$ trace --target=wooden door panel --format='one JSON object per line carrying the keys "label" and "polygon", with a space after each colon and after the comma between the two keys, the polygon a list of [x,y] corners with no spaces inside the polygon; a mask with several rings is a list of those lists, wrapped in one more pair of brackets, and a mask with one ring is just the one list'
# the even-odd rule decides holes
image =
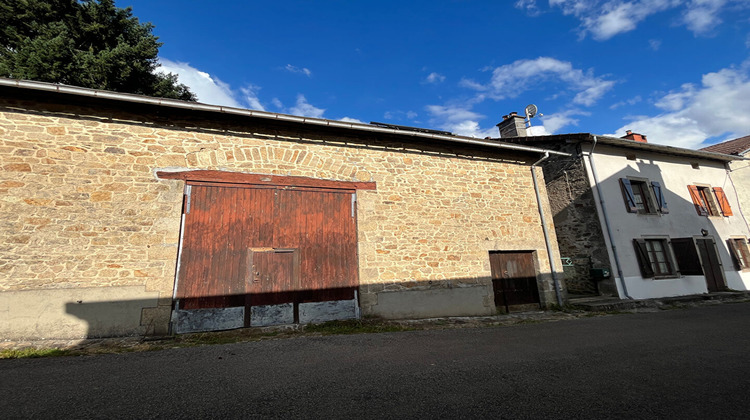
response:
{"label": "wooden door panel", "polygon": [[532,252],[518,251],[520,252],[490,252],[490,260],[493,283],[493,289],[495,296],[495,302],[497,306],[505,306],[507,311],[509,305],[536,304],[540,302],[536,277],[536,271]]}
{"label": "wooden door panel", "polygon": [[299,290],[320,290],[358,286],[358,274],[356,256],[356,224],[352,209],[352,192],[325,192],[298,190],[279,190],[277,198],[278,214],[275,224],[274,246],[280,248],[298,248],[300,252],[300,279]]}
{"label": "wooden door panel", "polygon": [[293,302],[294,293],[298,288],[298,277],[299,253],[295,250],[271,250],[260,251],[248,250],[248,262],[249,268],[247,278],[247,289],[250,299],[248,303],[252,306],[257,305],[266,305]]}
{"label": "wooden door panel", "polygon": [[701,259],[706,280],[707,288],[709,292],[718,292],[724,290],[725,288],[720,260],[718,254],[714,241],[711,239],[696,239],[696,243]]}
{"label": "wooden door panel", "polygon": [[181,299],[181,306],[186,309],[239,306],[244,304],[245,285],[247,272],[246,257],[248,248],[269,245],[272,238],[273,190],[193,185],[191,189],[189,203],[185,209],[185,222],[177,290],[177,297]]}

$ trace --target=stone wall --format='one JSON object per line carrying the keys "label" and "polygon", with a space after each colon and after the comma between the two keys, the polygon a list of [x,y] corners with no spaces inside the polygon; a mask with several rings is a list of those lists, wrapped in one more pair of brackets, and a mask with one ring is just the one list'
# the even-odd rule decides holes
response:
{"label": "stone wall", "polygon": [[[253,173],[301,176],[344,181],[376,181],[377,190],[358,192],[359,261],[362,313],[377,313],[378,294],[402,290],[437,290],[478,286],[488,293],[480,312],[493,314],[488,250],[538,250],[542,300],[553,304],[555,298],[528,162],[539,156],[491,150],[470,150],[419,141],[403,144],[398,137],[368,135],[352,136],[351,131],[336,131],[195,112],[61,96],[17,99],[5,93],[0,105],[0,234],[5,240],[0,251],[0,299],[13,299],[13,293],[34,290],[65,290],[57,304],[69,306],[77,298],[70,291],[98,288],[142,290],[116,302],[142,305],[141,317],[130,330],[131,334],[166,333],[169,320],[180,229],[183,181],[157,179],[155,171],[205,169]],[[4,314],[0,308],[0,318],[32,323],[32,315]],[[155,296],[155,303],[143,305]]]}
{"label": "stone wall", "polygon": [[590,186],[585,166],[576,144],[557,145],[550,144],[544,146],[550,146],[572,154],[571,158],[555,156],[544,162],[544,172],[561,256],[569,259],[572,265],[564,267],[566,284],[569,292],[581,294],[594,294],[617,295],[612,276],[603,280],[592,279],[590,272],[590,268],[603,268],[611,270],[606,245],[597,210],[594,194]]}

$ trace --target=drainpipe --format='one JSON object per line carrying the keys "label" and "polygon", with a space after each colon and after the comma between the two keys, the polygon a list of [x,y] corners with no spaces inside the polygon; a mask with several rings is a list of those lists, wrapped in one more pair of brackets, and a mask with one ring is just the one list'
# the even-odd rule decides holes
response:
{"label": "drainpipe", "polygon": [[533,183],[538,206],[538,210],[541,218],[541,223],[547,252],[557,300],[558,305],[562,307],[563,303],[559,282],[555,268],[554,260],[555,260],[551,247],[551,243],[549,238],[549,234],[547,229],[545,215],[543,209],[541,197],[539,191],[535,170],[537,165],[548,158],[550,154],[549,152],[545,152],[544,156],[531,165],[531,170]]}
{"label": "drainpipe", "polygon": [[624,296],[628,299],[633,299],[628,293],[624,277],[618,255],[612,232],[606,210],[604,198],[599,185],[599,180],[593,158],[593,153],[597,143],[597,137],[593,135],[593,144],[588,157],[594,181],[601,207],[603,217],[605,222],[605,226],[611,246],[616,268]]}

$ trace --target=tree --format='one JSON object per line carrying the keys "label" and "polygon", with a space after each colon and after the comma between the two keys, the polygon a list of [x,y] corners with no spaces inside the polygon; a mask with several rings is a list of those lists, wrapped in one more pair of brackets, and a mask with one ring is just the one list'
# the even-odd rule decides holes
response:
{"label": "tree", "polygon": [[121,9],[115,6],[113,0],[0,0],[0,39],[0,77],[59,83],[90,88],[193,101],[198,100],[186,85],[177,83],[177,75],[156,73],[158,48],[162,45],[152,33],[153,25],[149,23],[142,24],[132,13],[132,8]]}

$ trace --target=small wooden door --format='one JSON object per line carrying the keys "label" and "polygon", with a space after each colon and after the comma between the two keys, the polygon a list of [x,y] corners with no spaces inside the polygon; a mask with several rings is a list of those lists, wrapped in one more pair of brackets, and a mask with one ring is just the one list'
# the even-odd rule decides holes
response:
{"label": "small wooden door", "polygon": [[490,260],[495,301],[496,306],[503,307],[508,311],[510,306],[517,305],[539,304],[540,303],[533,252],[529,251],[490,251]]}
{"label": "small wooden door", "polygon": [[696,246],[700,256],[704,274],[706,279],[708,292],[718,292],[726,289],[723,274],[723,269],[716,245],[714,239],[710,238],[700,239],[696,239]]}

